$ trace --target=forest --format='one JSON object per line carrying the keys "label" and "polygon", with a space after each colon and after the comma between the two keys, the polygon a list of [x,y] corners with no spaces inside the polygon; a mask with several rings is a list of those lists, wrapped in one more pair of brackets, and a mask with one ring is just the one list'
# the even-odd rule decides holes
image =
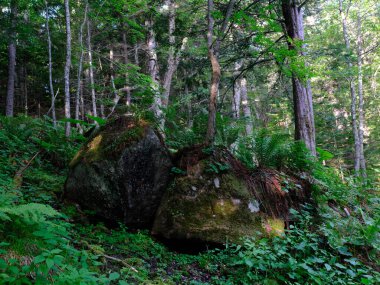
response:
{"label": "forest", "polygon": [[380,1],[370,0],[0,0],[0,284],[157,284],[224,284],[258,284],[269,285],[292,284],[380,284]]}

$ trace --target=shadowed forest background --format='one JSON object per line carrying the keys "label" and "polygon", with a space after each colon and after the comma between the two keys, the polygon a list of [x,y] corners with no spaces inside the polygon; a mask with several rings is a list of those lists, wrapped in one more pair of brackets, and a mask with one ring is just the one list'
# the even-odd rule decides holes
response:
{"label": "shadowed forest background", "polygon": [[[0,0],[0,284],[379,284],[380,104],[380,4],[375,0],[219,0],[161,0],[82,0]],[[230,218],[230,213],[246,211],[248,216]]]}

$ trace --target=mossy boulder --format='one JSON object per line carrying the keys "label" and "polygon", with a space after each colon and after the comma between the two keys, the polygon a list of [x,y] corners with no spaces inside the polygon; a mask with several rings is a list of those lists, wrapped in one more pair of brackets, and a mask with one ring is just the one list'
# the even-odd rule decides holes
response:
{"label": "mossy boulder", "polygon": [[167,239],[199,241],[209,243],[224,243],[228,241],[235,243],[241,243],[243,237],[251,237],[279,235],[283,233],[287,223],[290,221],[289,208],[292,207],[296,208],[308,200],[309,194],[305,193],[303,186],[289,186],[285,189],[283,182],[285,178],[294,182],[294,178],[273,170],[262,170],[252,174],[225,150],[216,150],[210,156],[191,151],[182,156],[177,162],[177,167],[186,173],[174,179],[164,196],[157,213],[152,232],[153,234]]}
{"label": "mossy boulder", "polygon": [[65,186],[65,198],[78,204],[85,210],[90,210],[98,217],[114,222],[121,222],[131,228],[150,228],[161,199],[169,181],[172,164],[170,156],[159,134],[145,121],[126,116],[121,116],[111,120],[92,135],[88,141],[76,155],[70,164],[70,171]]}

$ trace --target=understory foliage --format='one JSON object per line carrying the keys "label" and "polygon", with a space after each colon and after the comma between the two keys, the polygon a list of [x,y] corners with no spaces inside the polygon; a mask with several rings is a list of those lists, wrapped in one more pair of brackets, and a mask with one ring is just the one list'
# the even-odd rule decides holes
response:
{"label": "understory foliage", "polygon": [[[48,121],[23,117],[11,119],[1,117],[0,125],[0,284],[311,284],[377,284],[380,280],[379,274],[373,268],[379,268],[379,201],[370,182],[365,186],[350,178],[342,179],[334,169],[322,165],[319,161],[310,159],[303,145],[290,142],[285,135],[275,135],[262,131],[231,146],[240,160],[252,169],[259,167],[275,168],[303,172],[315,181],[314,196],[319,205],[317,219],[308,212],[297,213],[299,222],[291,226],[285,236],[258,240],[244,238],[241,245],[228,245],[223,249],[212,250],[190,255],[170,250],[150,237],[146,232],[129,232],[123,226],[109,230],[102,224],[89,225],[86,216],[71,205],[63,205],[60,200],[66,173],[66,166],[85,139],[76,133],[69,139],[64,138],[61,125],[54,129]],[[197,135],[186,134],[184,139],[172,140],[172,147],[177,148]]]}

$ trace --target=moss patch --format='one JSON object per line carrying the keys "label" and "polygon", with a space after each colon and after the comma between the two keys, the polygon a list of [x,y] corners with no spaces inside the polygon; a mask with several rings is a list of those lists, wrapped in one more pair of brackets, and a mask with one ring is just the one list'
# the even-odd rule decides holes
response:
{"label": "moss patch", "polygon": [[97,131],[81,149],[75,156],[69,165],[71,168],[76,166],[80,161],[91,162],[102,160],[115,156],[128,146],[137,141],[144,136],[149,126],[147,122],[142,120],[138,120],[132,117],[126,116],[122,116],[113,119],[108,122]]}
{"label": "moss patch", "polygon": [[[197,178],[190,176],[176,178],[163,199],[154,225],[153,232],[160,234],[167,238],[184,239],[196,239],[211,242],[223,243],[228,240],[238,244],[242,237],[262,235],[267,234],[264,226],[266,217],[261,213],[252,212],[249,208],[249,202],[254,198],[243,181],[231,173],[219,174],[203,174],[203,175]],[[219,179],[216,185],[214,179]]]}

